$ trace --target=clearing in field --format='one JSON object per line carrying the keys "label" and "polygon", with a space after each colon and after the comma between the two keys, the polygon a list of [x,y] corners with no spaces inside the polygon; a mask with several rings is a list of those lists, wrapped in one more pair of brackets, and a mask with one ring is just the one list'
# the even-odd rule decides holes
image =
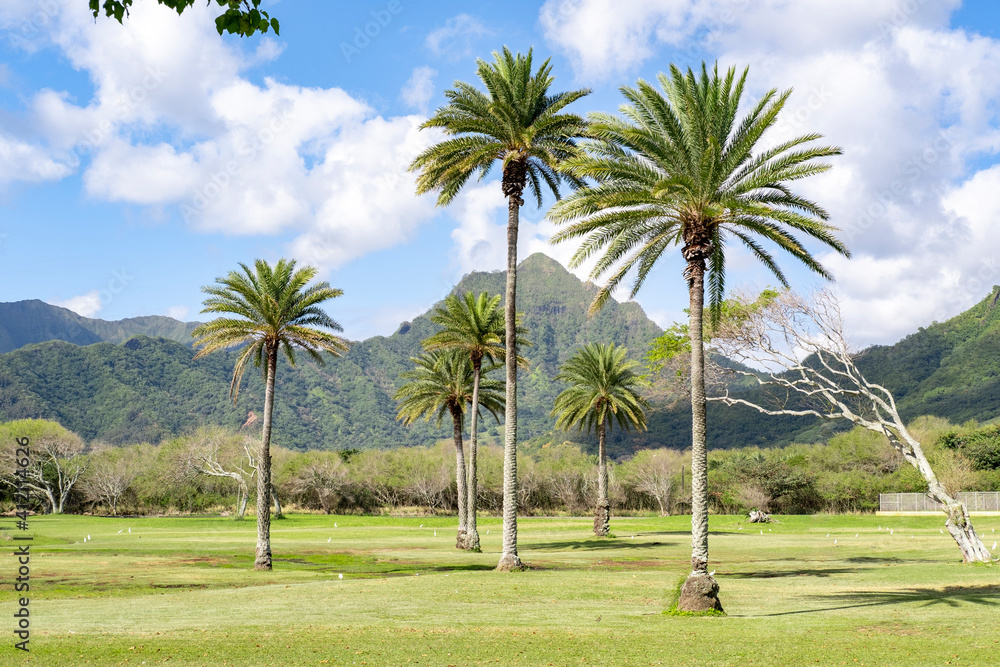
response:
{"label": "clearing in field", "polygon": [[[328,664],[367,665],[566,664],[673,665],[856,665],[995,664],[1000,653],[999,588],[995,565],[962,565],[952,537],[940,532],[943,517],[812,516],[780,518],[781,523],[761,527],[740,517],[711,517],[712,567],[721,585],[727,617],[691,617],[666,614],[690,565],[690,518],[615,518],[615,538],[593,538],[590,518],[522,518],[520,552],[531,571],[504,575],[493,571],[500,548],[500,519],[481,519],[482,554],[454,550],[455,519],[293,515],[273,526],[274,571],[253,572],[254,522],[218,518],[114,518],[50,516],[32,518],[31,651],[27,656],[5,641],[0,651],[3,664],[78,665],[197,664],[201,665]],[[982,517],[976,523],[988,544],[998,539],[1000,517]],[[3,608],[14,608],[14,592],[5,586]]]}

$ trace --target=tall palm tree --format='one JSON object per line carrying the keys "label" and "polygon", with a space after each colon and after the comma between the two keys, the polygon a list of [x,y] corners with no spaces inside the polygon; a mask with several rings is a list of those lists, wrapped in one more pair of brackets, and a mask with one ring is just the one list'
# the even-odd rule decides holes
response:
{"label": "tall palm tree", "polygon": [[[477,463],[479,386],[484,361],[490,364],[506,360],[506,340],[505,315],[499,308],[500,295],[490,297],[486,291],[477,296],[470,292],[461,298],[453,294],[446,297],[444,307],[438,309],[429,319],[444,328],[423,342],[426,350],[458,350],[468,355],[473,367],[473,386],[470,421],[470,443],[466,490],[468,497],[466,505],[467,517],[465,523],[465,543],[460,547],[480,552],[480,542],[477,527]],[[526,330],[517,325],[518,346],[529,344],[523,337]],[[518,357],[516,362],[523,368],[527,368],[527,361],[522,357]]]}
{"label": "tall palm tree", "polygon": [[606,431],[613,419],[620,427],[629,430],[633,426],[639,429],[646,429],[645,410],[649,407],[647,402],[638,392],[643,380],[633,371],[638,362],[626,360],[627,348],[611,344],[590,343],[581,348],[563,364],[556,378],[571,385],[557,396],[551,415],[557,417],[556,427],[565,430],[573,426],[596,432],[598,436],[598,498],[594,522],[594,533],[599,536],[608,536],[610,529],[610,504],[608,496],[608,477],[606,457]]}
{"label": "tall palm tree", "polygon": [[208,295],[201,313],[223,313],[231,316],[217,318],[196,328],[192,333],[200,350],[195,359],[218,350],[246,346],[235,363],[230,392],[235,404],[245,369],[251,359],[262,370],[266,386],[262,431],[257,480],[257,542],[254,570],[271,570],[270,522],[271,470],[270,444],[276,373],[279,351],[283,351],[290,364],[295,366],[295,350],[299,349],[319,364],[325,363],[322,350],[338,356],[348,348],[346,341],[324,329],[341,332],[342,328],[319,307],[322,302],[342,295],[342,290],[333,288],[325,281],[306,286],[318,272],[313,266],[296,269],[296,261],[281,259],[272,267],[265,260],[256,259],[253,269],[240,262],[241,271],[231,271],[227,276],[218,278],[215,285],[202,287],[202,291]]}
{"label": "tall palm tree", "polygon": [[480,371],[489,372],[500,367],[493,363],[476,369],[469,355],[461,349],[438,349],[410,359],[417,365],[414,370],[402,374],[400,377],[411,380],[397,391],[394,398],[401,401],[398,410],[398,418],[407,426],[421,417],[429,420],[436,413],[438,426],[446,413],[453,419],[453,433],[456,450],[456,475],[458,496],[459,524],[456,548],[466,548],[469,521],[467,499],[473,498],[466,490],[465,462],[463,439],[463,426],[466,403],[471,404],[473,425],[480,406],[490,412],[499,423],[498,413],[503,407],[503,382],[480,378]]}
{"label": "tall palm tree", "polygon": [[627,101],[620,109],[622,115],[592,114],[587,154],[566,165],[576,177],[593,179],[594,185],[555,205],[549,219],[567,226],[553,237],[553,242],[584,238],[571,263],[574,267],[600,252],[591,277],[608,276],[590,309],[597,311],[626,276],[635,271],[631,294],[635,295],[658,260],[670,247],[679,246],[686,265],[683,274],[689,289],[689,333],[691,349],[692,451],[692,576],[708,577],[707,585],[715,592],[718,586],[707,573],[708,538],[703,331],[704,284],[707,266],[712,318],[718,316],[724,295],[727,242],[738,241],[786,286],[787,279],[761,240],[769,241],[824,278],[831,277],[794,235],[799,232],[848,257],[848,249],[835,237],[824,208],[792,192],[788,183],[828,170],[821,159],[842,153],[838,147],[808,145],[821,135],[806,134],[763,149],[756,145],[776,120],[792,90],[767,92],[737,123],[737,114],[748,70],[737,77],[733,68],[721,79],[716,66],[710,74],[703,63],[700,75],[671,66],[669,75],[659,74],[660,91],[645,80],[621,89]]}
{"label": "tall palm tree", "polygon": [[477,59],[477,74],[487,92],[458,80],[445,94],[448,102],[420,127],[441,129],[448,138],[422,152],[409,167],[418,171],[417,194],[438,190],[438,205],[448,205],[472,175],[477,173],[481,181],[499,161],[502,167],[502,191],[508,202],[506,298],[506,400],[504,437],[503,530],[503,551],[497,570],[508,571],[524,568],[517,554],[516,399],[516,275],[519,210],[523,203],[522,195],[527,187],[541,207],[543,193],[548,188],[558,200],[560,184],[565,181],[574,186],[582,184],[575,176],[559,171],[561,162],[577,153],[575,140],[584,134],[585,124],[580,116],[561,112],[566,106],[590,92],[586,90],[550,94],[553,79],[548,59],[533,73],[531,51],[526,55],[511,53],[505,46],[503,52],[493,52],[493,63]]}

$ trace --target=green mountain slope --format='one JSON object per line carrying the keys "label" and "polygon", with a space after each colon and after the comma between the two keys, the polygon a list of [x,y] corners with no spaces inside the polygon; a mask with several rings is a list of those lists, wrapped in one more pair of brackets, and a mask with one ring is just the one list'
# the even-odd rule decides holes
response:
{"label": "green mountain slope", "polygon": [[9,352],[30,344],[58,340],[80,345],[87,345],[104,341],[119,343],[137,335],[160,337],[184,343],[190,343],[190,333],[198,324],[191,322],[187,323],[163,316],[146,316],[113,321],[85,318],[69,310],[37,300],[28,300],[12,303],[0,303],[0,353]]}
{"label": "green mountain slope", "polygon": [[[90,440],[99,439],[118,444],[157,440],[207,423],[239,427],[251,409],[259,414],[264,400],[260,375],[248,373],[237,407],[227,398],[234,354],[218,354],[194,361],[189,334],[194,325],[165,318],[135,318],[118,322],[92,321],[38,301],[0,304],[0,331],[7,345],[48,336],[73,340],[51,340],[24,346],[0,356],[0,420],[33,417],[54,419]],[[277,383],[275,443],[295,449],[388,447],[421,444],[450,435],[450,426],[421,422],[407,429],[396,422],[393,396],[421,341],[436,329],[426,314],[401,324],[396,333],[354,343],[347,355],[319,367],[305,360],[295,369],[281,364]],[[861,353],[859,364],[867,377],[892,389],[906,418],[932,413],[959,422],[1000,418],[1000,287],[972,309],[944,323],[935,323],[890,346],[875,346]],[[553,260],[539,253],[524,260],[519,268],[518,301],[533,345],[525,350],[531,366],[519,378],[519,440],[551,435],[553,422],[548,413],[561,386],[552,379],[560,365],[579,345],[592,341],[614,341],[629,347],[632,358],[640,358],[660,330],[635,303],[612,302],[592,318],[585,314],[597,287],[580,281]],[[709,447],[768,446],[823,440],[848,424],[800,417],[769,417],[748,409],[709,403]],[[649,414],[649,432],[633,433],[611,432],[608,453],[618,457],[640,447],[687,447],[690,441],[690,412],[684,401],[670,408],[661,400]],[[477,272],[465,276],[454,291],[503,293],[504,272]],[[486,419],[485,438],[499,437],[499,427]],[[554,436],[590,443],[592,439],[574,432]],[[157,337],[135,336],[134,331],[153,331]]]}
{"label": "green mountain slope", "polygon": [[1000,301],[1000,286],[994,286],[989,296],[967,311],[943,323],[935,323],[912,334],[892,346],[875,346],[863,352],[858,363],[864,373],[878,380],[894,393],[901,412],[906,418],[927,414],[942,416],[959,423],[972,419],[986,421],[1000,416]]}
{"label": "green mountain slope", "polygon": [[[38,416],[54,419],[87,438],[119,443],[153,441],[207,422],[238,426],[251,408],[259,413],[262,403],[262,384],[258,375],[250,376],[235,408],[227,398],[233,355],[215,355],[194,361],[192,348],[173,341],[142,336],[118,346],[110,342],[79,345],[53,341],[27,346],[0,356],[0,420]],[[402,324],[395,334],[354,343],[346,355],[321,367],[305,361],[296,368],[280,365],[276,393],[277,444],[295,448],[385,447],[418,444],[447,435],[451,429],[423,423],[405,429],[396,422],[393,395],[401,383],[398,377],[412,366],[409,358],[421,352],[420,341],[436,329],[426,314]],[[519,269],[519,303],[533,346],[524,350],[531,366],[519,381],[519,432],[526,439],[551,431],[550,409],[559,387],[552,379],[559,365],[581,344],[595,340],[613,340],[628,345],[637,358],[661,330],[644,315],[639,305],[612,303],[591,319],[585,314],[596,288],[581,282],[552,259],[538,253],[524,260]],[[503,293],[504,272],[468,274],[454,290]],[[487,421],[486,428],[496,435],[496,426]]]}

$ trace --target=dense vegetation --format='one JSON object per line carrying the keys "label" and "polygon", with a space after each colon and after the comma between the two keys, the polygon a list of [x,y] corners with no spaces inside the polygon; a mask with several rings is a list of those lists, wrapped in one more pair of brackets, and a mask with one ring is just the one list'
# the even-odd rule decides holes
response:
{"label": "dense vegetation", "polygon": [[[709,457],[710,506],[714,512],[732,514],[759,508],[783,514],[826,512],[870,512],[878,509],[878,493],[925,491],[927,485],[881,436],[859,429],[834,435],[828,442],[767,449],[755,447],[712,451]],[[224,470],[239,472],[253,489],[244,444],[253,452],[260,435],[213,427],[165,440],[157,446],[145,444],[114,448],[92,447],[82,460],[87,469],[66,500],[66,511],[109,513],[234,512],[240,498],[236,479],[206,474],[205,459],[215,460]],[[430,512],[453,513],[457,505],[454,445],[444,438],[435,444],[409,448],[298,452],[283,448],[273,450],[273,476],[283,506],[332,513]],[[546,441],[525,447],[519,462],[519,512],[524,514],[593,513],[598,491],[597,457],[574,442]],[[634,456],[609,463],[609,494],[614,513],[678,513],[690,510],[690,453],[663,448],[640,451]],[[916,419],[910,429],[920,438],[940,479],[952,491],[1000,491],[1000,465],[984,463],[983,453],[1000,450],[997,426],[955,425],[937,417]],[[485,514],[499,514],[502,495],[502,448],[496,443],[479,448],[478,507]],[[61,432],[69,440],[77,437],[53,424],[16,422],[0,425],[0,438],[7,443],[15,433]]]}

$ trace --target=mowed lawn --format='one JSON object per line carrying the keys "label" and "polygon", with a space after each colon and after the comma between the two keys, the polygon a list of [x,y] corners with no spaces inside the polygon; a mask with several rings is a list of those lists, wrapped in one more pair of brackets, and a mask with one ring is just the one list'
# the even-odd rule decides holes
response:
{"label": "mowed lawn", "polygon": [[[455,519],[296,515],[273,523],[274,572],[251,572],[256,523],[225,518],[160,518],[32,517],[31,654],[13,650],[14,558],[8,557],[1,603],[8,627],[0,653],[1,664],[398,665],[536,664],[545,665],[981,665],[1000,663],[1000,566],[964,566],[939,517],[812,516],[779,518],[781,523],[760,527],[740,517],[712,516],[710,548],[727,617],[687,617],[664,614],[690,564],[689,517],[613,518],[614,539],[593,539],[588,518],[520,518],[520,554],[532,570],[508,575],[493,572],[500,550],[500,519],[481,519],[482,555],[455,551]],[[999,538],[1000,517],[980,517],[975,524],[989,546]],[[1,541],[11,553],[15,542]]]}

